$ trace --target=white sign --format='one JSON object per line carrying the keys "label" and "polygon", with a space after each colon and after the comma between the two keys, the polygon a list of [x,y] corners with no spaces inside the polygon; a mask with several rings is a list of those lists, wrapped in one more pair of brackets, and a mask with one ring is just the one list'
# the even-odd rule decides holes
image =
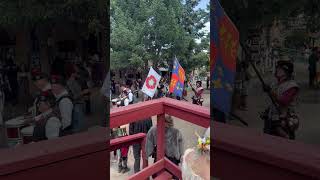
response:
{"label": "white sign", "polygon": [[154,95],[159,84],[159,82],[161,78],[161,76],[151,67],[150,66],[150,70],[147,77],[142,89],[142,92],[146,94],[147,95],[152,98]]}

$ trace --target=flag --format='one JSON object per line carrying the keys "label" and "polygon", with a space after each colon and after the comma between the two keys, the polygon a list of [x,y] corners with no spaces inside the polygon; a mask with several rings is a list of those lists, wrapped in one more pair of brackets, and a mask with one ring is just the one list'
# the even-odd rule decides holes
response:
{"label": "flag", "polygon": [[239,45],[239,33],[236,27],[232,22],[224,11],[220,4],[218,0],[213,0],[213,1],[210,13],[211,11],[210,48],[210,52],[211,86],[212,84],[211,93],[211,102],[213,107],[227,114],[230,112],[232,100],[233,88],[234,81],[236,70],[236,63],[237,53]]}
{"label": "flag", "polygon": [[152,98],[154,95],[158,85],[159,85],[159,84],[161,77],[151,66],[147,77],[142,89],[142,92],[146,94],[147,95]]}
{"label": "flag", "polygon": [[185,72],[181,65],[179,63],[176,57],[173,64],[173,66],[171,80],[171,82],[169,88],[169,92],[175,94],[177,96],[182,97],[183,93],[185,77]]}

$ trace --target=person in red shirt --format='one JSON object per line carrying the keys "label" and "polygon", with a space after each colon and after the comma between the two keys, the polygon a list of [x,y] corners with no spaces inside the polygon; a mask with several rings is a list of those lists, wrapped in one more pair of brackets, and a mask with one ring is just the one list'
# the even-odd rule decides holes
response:
{"label": "person in red shirt", "polygon": [[202,82],[201,81],[197,81],[196,84],[196,88],[194,88],[191,84],[190,82],[189,84],[191,87],[195,95],[192,97],[193,101],[193,104],[201,105],[202,106],[203,101],[202,97],[204,90],[202,86]]}

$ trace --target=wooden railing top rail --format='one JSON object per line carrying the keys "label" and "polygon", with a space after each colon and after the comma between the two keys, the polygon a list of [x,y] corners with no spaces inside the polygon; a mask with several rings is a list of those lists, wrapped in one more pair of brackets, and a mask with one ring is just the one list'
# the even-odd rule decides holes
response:
{"label": "wooden railing top rail", "polygon": [[90,131],[73,135],[46,141],[24,145],[21,147],[0,150],[0,176],[3,175],[10,174],[24,170],[46,165],[80,156],[90,153],[95,152],[104,151],[108,148],[106,144],[106,134],[107,130],[104,128],[99,128],[92,131]]}
{"label": "wooden railing top rail", "polygon": [[[305,144],[298,142],[264,134],[251,129],[238,127],[214,122],[213,141],[213,151],[216,149],[222,150],[231,154],[244,157],[244,158],[253,160],[283,169],[300,174],[312,177],[320,177],[320,147]],[[215,166],[220,166],[217,164],[212,164]]]}
{"label": "wooden railing top rail", "polygon": [[169,98],[162,98],[158,99],[134,104],[129,106],[111,109],[110,116],[110,128],[118,127],[118,126],[126,124],[151,117],[152,116],[158,115],[166,113],[179,118],[206,128],[210,126],[210,112],[209,108],[205,107],[199,106],[194,105],[189,102],[185,102],[176,100]]}
{"label": "wooden railing top rail", "polygon": [[164,170],[168,171],[176,176],[180,179],[182,179],[182,175],[180,170],[178,166],[174,164],[169,160],[166,158],[164,158],[160,160],[139,172],[133,175],[128,178],[130,180],[138,180],[145,179],[155,174]]}

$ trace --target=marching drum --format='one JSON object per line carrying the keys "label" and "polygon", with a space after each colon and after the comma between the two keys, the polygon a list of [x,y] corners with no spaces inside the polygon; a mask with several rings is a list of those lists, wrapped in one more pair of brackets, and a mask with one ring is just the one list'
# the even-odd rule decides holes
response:
{"label": "marching drum", "polygon": [[8,140],[7,145],[9,148],[12,148],[17,146],[18,144],[22,144],[22,140]]}
{"label": "marching drum", "polygon": [[9,120],[5,122],[6,132],[8,140],[14,140],[23,138],[21,136],[20,130],[25,126],[25,121],[23,116],[21,116],[14,119]]}
{"label": "marching drum", "polygon": [[34,126],[30,126],[26,127],[22,129],[21,128],[21,132],[23,144],[27,144],[33,141],[33,136]]}

